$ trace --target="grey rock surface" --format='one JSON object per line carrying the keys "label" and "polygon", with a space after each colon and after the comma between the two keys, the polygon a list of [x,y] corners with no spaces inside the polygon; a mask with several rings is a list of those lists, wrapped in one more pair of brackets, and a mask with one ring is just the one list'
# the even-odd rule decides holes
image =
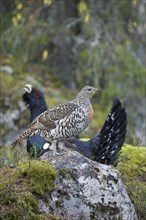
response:
{"label": "grey rock surface", "polygon": [[120,175],[118,171],[110,166],[105,165],[98,163],[86,158],[75,151],[67,150],[63,155],[59,156],[52,157],[48,157],[47,153],[40,158],[47,160],[56,168],[58,172],[56,182],[56,188],[48,198],[48,202],[44,202],[43,200],[40,200],[40,211],[47,213],[56,214],[64,219],[77,220],[137,220],[137,216],[134,207],[120,178]]}
{"label": "grey rock surface", "polygon": [[17,122],[21,119],[22,115],[22,114],[26,109],[27,108],[23,102],[21,101],[18,102],[19,109],[11,109],[11,103],[7,100],[6,104],[5,102],[5,108],[7,109],[1,108],[0,111],[0,125],[1,131],[3,128],[4,132],[5,130],[4,135],[1,135],[0,140],[0,146],[8,146],[17,135],[21,133],[23,129],[20,130],[18,127],[18,124],[15,122]]}

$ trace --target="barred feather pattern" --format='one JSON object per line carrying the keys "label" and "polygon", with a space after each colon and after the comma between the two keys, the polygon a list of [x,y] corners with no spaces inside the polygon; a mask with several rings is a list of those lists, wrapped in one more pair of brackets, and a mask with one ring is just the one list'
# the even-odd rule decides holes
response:
{"label": "barred feather pattern", "polygon": [[65,138],[74,136],[78,134],[84,130],[89,124],[93,116],[93,110],[90,101],[90,99],[96,91],[96,90],[98,90],[93,87],[88,87],[88,86],[83,88],[77,97],[72,101],[62,104],[59,105],[44,112],[38,116],[20,136],[16,139],[15,139],[11,145],[15,145],[22,140],[35,135],[38,134],[46,139],[46,140],[51,141],[59,139],[63,139]]}
{"label": "barred feather pattern", "polygon": [[[87,127],[90,122],[91,121],[87,118],[85,118],[85,113],[81,110],[83,109],[77,108],[71,115],[71,117],[66,117],[60,120],[57,120],[56,123],[56,127],[55,129],[51,129],[49,132],[46,130],[41,130],[39,131],[39,135],[43,137],[47,140],[49,141],[52,140],[61,139],[74,136],[81,132],[82,131]],[[82,114],[79,114],[79,112],[81,113],[82,111]]]}
{"label": "barred feather pattern", "polygon": [[[91,120],[90,118],[86,117],[86,115],[84,111],[81,107],[77,107],[69,116],[66,116],[63,118],[59,120],[53,121],[54,117],[56,120],[55,115],[51,114],[50,113],[51,117],[48,117],[48,116],[47,112],[42,113],[38,119],[33,121],[31,125],[28,129],[24,130],[26,131],[20,135],[12,144],[12,145],[16,145],[21,140],[35,135],[38,134],[46,139],[46,140],[51,141],[58,139],[63,139],[69,137],[75,136],[76,135],[85,129],[89,124]],[[42,122],[43,120],[43,126],[44,124],[48,124],[53,125],[50,123],[55,122],[54,125],[54,128],[50,129],[49,127],[43,127],[41,123],[39,127],[39,125],[40,121]],[[40,127],[40,129],[38,129],[36,128]]]}

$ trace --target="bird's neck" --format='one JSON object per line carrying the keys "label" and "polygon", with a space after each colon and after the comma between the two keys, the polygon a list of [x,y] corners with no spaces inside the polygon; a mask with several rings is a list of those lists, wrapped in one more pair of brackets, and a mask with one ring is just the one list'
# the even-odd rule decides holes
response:
{"label": "bird's neck", "polygon": [[31,122],[38,116],[43,112],[47,110],[48,108],[46,104],[43,104],[45,105],[34,107],[35,108],[30,108],[30,113],[31,111],[30,118],[30,122]]}
{"label": "bird's neck", "polygon": [[90,99],[82,95],[83,94],[78,94],[78,95],[73,101],[81,106],[86,107],[87,107],[91,105],[90,100]]}

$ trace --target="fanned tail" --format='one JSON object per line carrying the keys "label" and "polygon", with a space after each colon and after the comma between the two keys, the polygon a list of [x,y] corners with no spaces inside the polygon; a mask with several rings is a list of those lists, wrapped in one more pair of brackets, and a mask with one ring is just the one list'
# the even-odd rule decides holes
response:
{"label": "fanned tail", "polygon": [[98,135],[98,143],[96,147],[96,148],[93,149],[95,157],[94,159],[97,161],[104,162],[102,163],[112,164],[118,157],[118,152],[120,151],[125,139],[126,134],[127,130],[126,128],[127,126],[127,115],[124,108],[123,108],[121,103],[117,97],[114,102],[110,112],[107,117],[105,122],[99,134]]}

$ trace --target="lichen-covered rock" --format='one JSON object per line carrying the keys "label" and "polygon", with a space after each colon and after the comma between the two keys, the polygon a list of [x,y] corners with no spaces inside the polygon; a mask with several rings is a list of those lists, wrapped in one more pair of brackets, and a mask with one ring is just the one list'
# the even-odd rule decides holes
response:
{"label": "lichen-covered rock", "polygon": [[15,137],[19,134],[19,132],[21,133],[23,129],[20,131],[17,121],[18,122],[22,116],[22,114],[26,109],[26,108],[25,104],[21,101],[18,102],[19,109],[13,109],[9,100],[7,100],[5,104],[1,109],[0,111],[0,115],[1,121],[0,119],[1,133],[1,139],[0,146],[6,146],[10,145],[10,144]]}
{"label": "lichen-covered rock", "polygon": [[120,178],[118,171],[110,166],[105,165],[98,163],[86,158],[78,153],[67,149],[67,152],[60,156],[50,157],[43,155],[41,159],[47,159],[58,171],[56,182],[56,188],[48,198],[48,202],[44,202],[43,200],[40,200],[40,211],[42,206],[42,211],[51,214],[56,214],[64,219],[77,220],[88,220],[92,219],[96,220],[129,220],[136,220],[137,216],[133,205]]}

